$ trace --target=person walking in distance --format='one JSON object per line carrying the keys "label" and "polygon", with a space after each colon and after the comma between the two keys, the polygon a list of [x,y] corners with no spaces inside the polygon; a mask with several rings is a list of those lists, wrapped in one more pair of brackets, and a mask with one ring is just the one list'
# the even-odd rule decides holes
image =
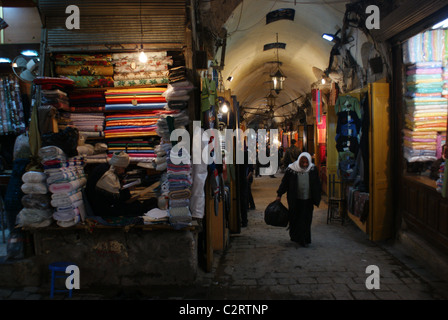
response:
{"label": "person walking in distance", "polygon": [[296,161],[299,156],[301,152],[301,150],[294,144],[296,144],[296,140],[292,139],[291,142],[291,146],[288,148],[286,150],[283,157],[281,162],[282,166],[286,169],[292,162]]}
{"label": "person walking in distance", "polygon": [[311,156],[308,152],[303,152],[296,161],[290,164],[286,170],[279,187],[277,191],[277,196],[276,200],[281,201],[282,194],[287,193],[287,199],[289,214],[289,234],[291,240],[300,244],[301,246],[306,247],[311,243],[311,227],[314,205],[319,206],[321,199],[321,185],[316,167],[312,162]]}

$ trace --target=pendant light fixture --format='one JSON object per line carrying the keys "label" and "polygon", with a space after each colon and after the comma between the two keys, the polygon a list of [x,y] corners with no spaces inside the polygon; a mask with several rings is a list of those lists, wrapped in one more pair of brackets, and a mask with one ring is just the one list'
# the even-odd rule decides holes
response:
{"label": "pendant light fixture", "polygon": [[[286,77],[282,72],[280,68],[280,63],[278,55],[278,44],[277,47],[277,62],[276,60],[277,66],[277,72],[270,76],[272,81],[273,87],[273,89],[278,95],[282,89],[283,91],[283,82],[285,81]],[[278,33],[276,34],[277,38],[277,45],[278,43]]]}
{"label": "pendant light fixture", "polygon": [[270,107],[274,107],[275,105],[275,101],[276,97],[273,95],[271,91],[270,91],[268,96],[266,97],[267,101],[267,106]]}
{"label": "pendant light fixture", "polygon": [[142,63],[146,63],[148,59],[145,53],[144,54],[143,43],[143,33],[142,16],[142,0],[140,0],[140,17],[141,35],[141,46],[139,51],[140,51],[139,57],[139,61]]}

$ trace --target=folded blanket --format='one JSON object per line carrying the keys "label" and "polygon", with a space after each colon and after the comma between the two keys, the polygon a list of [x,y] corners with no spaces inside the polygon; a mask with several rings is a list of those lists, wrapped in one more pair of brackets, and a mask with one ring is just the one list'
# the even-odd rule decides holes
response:
{"label": "folded blanket", "polygon": [[47,209],[41,210],[43,209],[27,208],[23,208],[19,213],[17,216],[18,224],[21,226],[31,226],[31,224],[36,224],[41,223],[46,220],[51,219],[53,213],[53,209]]}
{"label": "folded blanket", "polygon": [[26,183],[22,184],[21,189],[25,194],[46,194],[48,193],[48,189],[46,184],[41,182],[42,183]]}
{"label": "folded blanket", "polygon": [[48,159],[53,159],[59,157],[59,159],[67,158],[63,150],[56,146],[47,146],[39,149],[38,153],[39,157],[41,157],[43,161],[50,160]]}
{"label": "folded blanket", "polygon": [[83,200],[82,193],[83,192],[79,191],[78,192],[72,195],[63,197],[51,200],[51,205],[56,208],[63,207],[68,207],[70,206],[77,207],[77,205],[75,206],[75,205],[78,201]]}
{"label": "folded blanket", "polygon": [[36,171],[29,171],[22,175],[22,181],[25,183],[40,183],[45,181],[47,177],[47,176],[45,173]]}
{"label": "folded blanket", "polygon": [[55,183],[49,186],[49,188],[50,192],[55,193],[66,193],[78,189],[82,187],[86,184],[87,180],[86,178],[82,178],[70,182],[62,183]]}

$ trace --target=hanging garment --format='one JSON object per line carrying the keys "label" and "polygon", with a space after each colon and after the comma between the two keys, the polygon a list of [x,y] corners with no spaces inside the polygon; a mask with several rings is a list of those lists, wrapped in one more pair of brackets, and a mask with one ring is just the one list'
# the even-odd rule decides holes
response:
{"label": "hanging garment", "polygon": [[338,119],[336,131],[336,136],[335,138],[337,142],[340,135],[345,136],[357,137],[360,132],[362,122],[355,111],[344,111],[338,113]]}
{"label": "hanging garment", "polygon": [[335,110],[336,114],[337,114],[342,111],[355,111],[359,119],[361,119],[361,114],[359,100],[355,97],[349,96],[351,95],[348,95],[344,96],[339,96],[336,102],[335,106]]}

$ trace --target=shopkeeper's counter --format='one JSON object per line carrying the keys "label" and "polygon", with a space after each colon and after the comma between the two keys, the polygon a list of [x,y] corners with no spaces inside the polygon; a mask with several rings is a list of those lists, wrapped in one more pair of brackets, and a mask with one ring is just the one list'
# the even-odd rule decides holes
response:
{"label": "shopkeeper's counter", "polygon": [[119,227],[101,225],[81,224],[67,228],[52,226],[44,228],[24,229],[33,236],[35,254],[32,258],[41,276],[41,282],[46,283],[49,279],[48,264],[57,261],[66,261],[71,262],[78,266],[80,271],[80,287],[101,286],[139,286],[162,285],[188,285],[193,283],[196,278],[198,265],[197,245],[198,241],[198,233],[201,229],[197,222],[193,221],[192,225],[178,230],[168,224],[138,225]]}

